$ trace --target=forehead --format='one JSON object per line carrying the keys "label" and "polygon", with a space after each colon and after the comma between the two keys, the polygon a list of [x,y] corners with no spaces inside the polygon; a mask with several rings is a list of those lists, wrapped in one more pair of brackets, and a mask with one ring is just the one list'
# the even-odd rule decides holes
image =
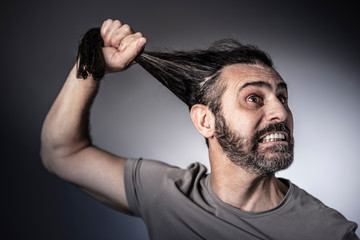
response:
{"label": "forehead", "polygon": [[227,87],[231,88],[235,88],[238,86],[248,82],[253,82],[260,81],[265,82],[269,84],[275,88],[276,85],[280,83],[284,83],[284,81],[278,73],[272,68],[265,66],[257,64],[235,64],[224,67],[221,73],[220,78],[222,83],[227,85]]}

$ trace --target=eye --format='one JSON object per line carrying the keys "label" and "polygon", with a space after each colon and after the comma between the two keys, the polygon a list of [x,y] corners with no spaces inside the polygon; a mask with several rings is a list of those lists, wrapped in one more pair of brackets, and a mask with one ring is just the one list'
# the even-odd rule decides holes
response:
{"label": "eye", "polygon": [[278,97],[279,101],[283,104],[286,104],[287,102],[287,98],[286,97],[281,95],[281,96]]}
{"label": "eye", "polygon": [[247,101],[250,102],[260,104],[262,104],[263,101],[262,98],[257,95],[252,95],[248,97],[247,96]]}

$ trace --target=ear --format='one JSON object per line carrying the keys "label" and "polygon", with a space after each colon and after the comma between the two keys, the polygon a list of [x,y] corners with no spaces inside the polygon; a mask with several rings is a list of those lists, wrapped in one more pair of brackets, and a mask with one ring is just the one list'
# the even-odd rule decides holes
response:
{"label": "ear", "polygon": [[190,115],[193,123],[197,130],[202,136],[206,138],[210,138],[214,136],[215,128],[215,117],[211,110],[206,106],[201,104],[196,104],[194,105],[193,105],[190,111]]}

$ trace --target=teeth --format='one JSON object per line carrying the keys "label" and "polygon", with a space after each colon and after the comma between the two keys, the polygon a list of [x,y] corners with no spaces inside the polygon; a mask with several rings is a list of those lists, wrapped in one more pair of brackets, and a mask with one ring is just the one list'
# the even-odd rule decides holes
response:
{"label": "teeth", "polygon": [[271,141],[270,142],[283,140],[285,139],[285,135],[281,133],[273,133],[266,135],[262,140],[262,142],[267,142]]}

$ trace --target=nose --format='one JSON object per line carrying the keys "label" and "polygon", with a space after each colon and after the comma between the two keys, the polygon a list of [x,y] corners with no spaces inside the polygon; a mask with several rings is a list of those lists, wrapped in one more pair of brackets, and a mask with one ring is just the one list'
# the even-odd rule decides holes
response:
{"label": "nose", "polygon": [[268,103],[266,107],[265,113],[265,117],[267,122],[282,122],[286,121],[289,115],[289,112],[287,106],[283,103],[276,97],[273,98],[275,99],[271,99]]}

